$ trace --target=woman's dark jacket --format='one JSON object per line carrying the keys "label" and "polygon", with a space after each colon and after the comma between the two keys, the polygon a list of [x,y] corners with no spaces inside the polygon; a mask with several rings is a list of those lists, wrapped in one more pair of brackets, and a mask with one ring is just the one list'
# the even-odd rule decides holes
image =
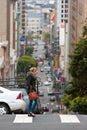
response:
{"label": "woman's dark jacket", "polygon": [[31,86],[32,86],[32,90],[36,91],[35,85],[36,83],[36,77],[30,72],[26,78],[27,82],[28,90],[28,94],[30,91]]}

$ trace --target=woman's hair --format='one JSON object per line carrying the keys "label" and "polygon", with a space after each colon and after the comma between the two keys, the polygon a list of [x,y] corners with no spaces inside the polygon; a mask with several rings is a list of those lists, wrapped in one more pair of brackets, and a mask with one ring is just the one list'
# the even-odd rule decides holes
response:
{"label": "woman's hair", "polygon": [[37,68],[35,67],[31,67],[30,70],[32,72],[36,72],[37,70]]}

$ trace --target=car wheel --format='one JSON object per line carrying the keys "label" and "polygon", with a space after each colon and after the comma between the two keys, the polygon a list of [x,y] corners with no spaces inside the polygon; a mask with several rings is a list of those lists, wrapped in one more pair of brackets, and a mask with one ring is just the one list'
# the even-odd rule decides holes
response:
{"label": "car wheel", "polygon": [[10,111],[9,107],[5,104],[0,104],[0,115],[9,114],[10,112]]}

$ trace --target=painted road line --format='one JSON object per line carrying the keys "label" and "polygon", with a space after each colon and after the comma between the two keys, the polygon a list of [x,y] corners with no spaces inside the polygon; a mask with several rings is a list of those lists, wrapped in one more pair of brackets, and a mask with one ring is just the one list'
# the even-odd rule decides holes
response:
{"label": "painted road line", "polygon": [[15,117],[14,121],[12,122],[15,123],[32,123],[33,121],[33,117],[30,117],[26,114],[24,114],[20,115],[22,114],[17,114]]}
{"label": "painted road line", "polygon": [[80,122],[77,116],[75,115],[69,115],[61,114],[59,115],[62,123],[80,123]]}

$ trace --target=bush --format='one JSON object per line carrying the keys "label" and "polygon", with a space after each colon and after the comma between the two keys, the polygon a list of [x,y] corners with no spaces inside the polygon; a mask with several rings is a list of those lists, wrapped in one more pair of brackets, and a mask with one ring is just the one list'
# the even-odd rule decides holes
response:
{"label": "bush", "polygon": [[18,74],[22,72],[25,73],[27,73],[28,72],[30,67],[37,67],[37,63],[36,60],[31,56],[25,55],[21,57],[20,58],[17,65],[17,70]]}
{"label": "bush", "polygon": [[83,96],[85,97],[77,97],[70,102],[70,110],[75,111],[73,112],[78,112],[80,114],[87,114],[87,96]]}

